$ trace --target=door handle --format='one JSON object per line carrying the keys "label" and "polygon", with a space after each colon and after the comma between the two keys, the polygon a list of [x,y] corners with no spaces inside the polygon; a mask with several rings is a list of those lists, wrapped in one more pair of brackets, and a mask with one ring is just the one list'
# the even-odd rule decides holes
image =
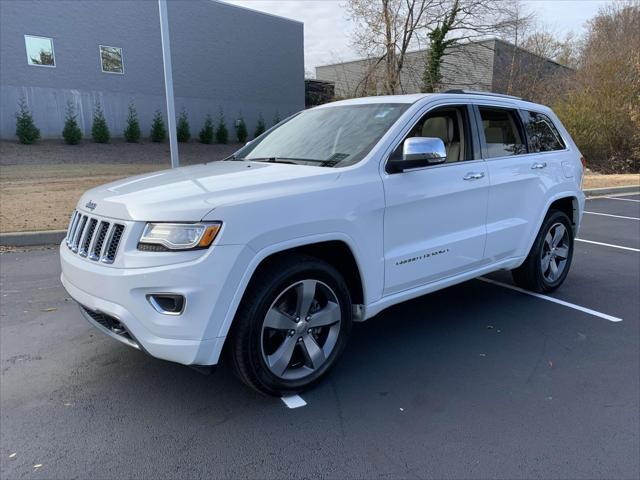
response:
{"label": "door handle", "polygon": [[482,172],[472,172],[468,173],[462,178],[467,181],[474,180],[482,179],[484,177],[484,173]]}
{"label": "door handle", "polygon": [[547,163],[545,162],[541,163],[534,163],[531,167],[531,169],[544,169],[547,165]]}

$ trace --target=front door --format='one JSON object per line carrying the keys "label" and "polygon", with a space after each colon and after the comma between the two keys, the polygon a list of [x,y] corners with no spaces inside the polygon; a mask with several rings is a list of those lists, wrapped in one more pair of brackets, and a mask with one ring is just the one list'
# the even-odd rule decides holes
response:
{"label": "front door", "polygon": [[[385,175],[383,179],[386,205],[384,221],[385,295],[391,294],[416,287],[477,268],[484,263],[484,256],[489,179],[486,165],[480,156],[472,130],[473,121],[471,109],[465,106],[439,106],[424,115],[407,136],[437,137],[442,139],[447,150],[447,159],[445,163],[424,168]],[[401,142],[392,155],[401,155],[402,146]]]}

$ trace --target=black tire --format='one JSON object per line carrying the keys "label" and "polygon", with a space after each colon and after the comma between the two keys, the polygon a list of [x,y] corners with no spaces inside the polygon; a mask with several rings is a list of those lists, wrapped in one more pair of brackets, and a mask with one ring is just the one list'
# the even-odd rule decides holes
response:
{"label": "black tire", "polygon": [[[236,374],[245,384],[262,393],[277,396],[295,394],[307,389],[317,383],[335,363],[345,347],[352,326],[352,309],[350,293],[344,280],[338,271],[326,262],[307,255],[293,254],[273,260],[261,267],[249,284],[235,318],[229,342],[228,353]],[[321,366],[302,378],[281,378],[272,372],[266,358],[263,335],[263,330],[267,314],[274,306],[274,302],[305,280],[316,280],[320,286],[318,290],[328,287],[337,301],[341,318],[333,331],[334,346],[330,354],[325,357]],[[303,355],[308,352],[303,342],[300,346],[292,346],[293,355]],[[296,329],[298,323],[293,323]]]}
{"label": "black tire", "polygon": [[[540,293],[548,293],[557,289],[565,280],[571,265],[574,247],[574,230],[571,221],[564,212],[556,210],[550,210],[544,220],[537,236],[527,257],[522,265],[512,271],[512,276],[515,283],[522,288]],[[552,260],[558,269],[559,263],[563,262],[562,269],[554,279],[551,270],[543,270],[543,257],[549,253],[548,245],[545,240],[548,234],[555,232],[553,228],[560,224],[564,226],[567,235],[562,246],[567,245],[568,251],[565,258],[559,261]]]}

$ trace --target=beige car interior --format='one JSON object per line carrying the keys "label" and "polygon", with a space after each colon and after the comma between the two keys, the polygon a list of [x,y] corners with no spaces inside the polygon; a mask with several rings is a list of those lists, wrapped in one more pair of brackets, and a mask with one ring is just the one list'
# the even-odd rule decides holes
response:
{"label": "beige car interior", "polygon": [[456,162],[465,159],[464,145],[465,145],[463,122],[463,118],[459,109],[444,109],[430,113],[419,128],[414,131],[414,136],[440,138],[444,143],[447,154],[446,163]]}
{"label": "beige car interior", "polygon": [[[482,120],[486,143],[489,157],[497,157],[516,154],[516,149],[523,145],[518,128],[512,116],[507,113],[500,112],[503,118],[497,117]],[[481,115],[485,111],[481,109]]]}

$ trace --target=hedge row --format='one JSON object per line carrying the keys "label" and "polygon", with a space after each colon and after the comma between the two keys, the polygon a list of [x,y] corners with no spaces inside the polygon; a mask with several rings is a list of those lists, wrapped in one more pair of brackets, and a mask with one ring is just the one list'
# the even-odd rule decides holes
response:
{"label": "hedge row", "polygon": [[[16,116],[16,135],[21,144],[34,144],[40,137],[40,132],[34,122],[25,100],[20,99]],[[221,109],[215,125],[211,115],[207,115],[198,136],[199,141],[204,144],[210,144],[214,143],[225,144],[229,142],[229,132]],[[73,103],[68,101],[62,135],[65,143],[72,145],[80,143],[83,135],[77,121],[77,114]],[[95,143],[110,143],[111,135],[101,106],[98,102],[94,108],[91,136]],[[131,102],[128,107],[127,123],[123,135],[127,142],[134,143],[139,142],[141,138],[141,130],[135,105]],[[153,142],[162,142],[166,140],[167,134],[164,120],[161,111],[157,110],[153,118],[150,133],[150,137]],[[187,114],[183,108],[177,119],[176,133],[178,142],[188,142],[191,138],[191,132]],[[248,130],[244,120],[241,116],[234,126],[237,141],[244,144],[248,138]],[[254,133],[254,139],[266,131],[266,124],[261,114],[259,114]],[[277,113],[273,124],[281,121]]]}

